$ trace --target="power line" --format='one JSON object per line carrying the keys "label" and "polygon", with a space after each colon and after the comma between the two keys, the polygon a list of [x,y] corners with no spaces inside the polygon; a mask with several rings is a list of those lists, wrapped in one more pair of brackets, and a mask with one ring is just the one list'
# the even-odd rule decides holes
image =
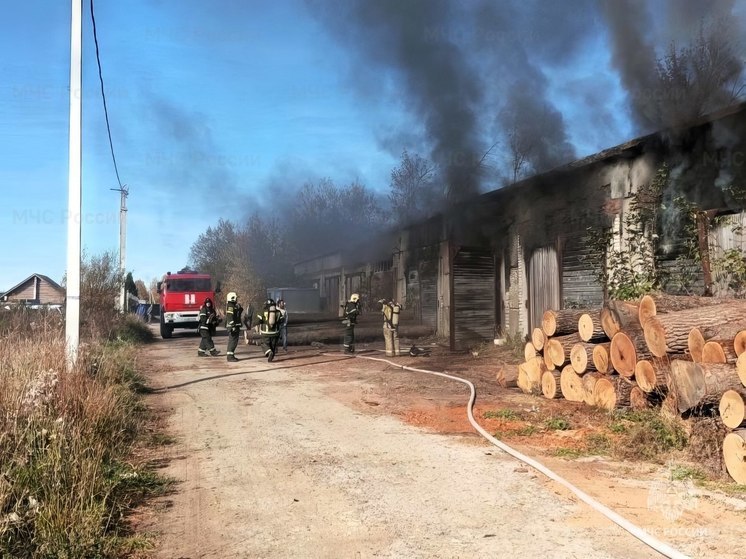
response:
{"label": "power line", "polygon": [[112,141],[109,119],[105,93],[104,84],[100,59],[99,46],[97,36],[97,32],[94,11],[94,0],[90,0],[90,8],[93,32],[100,84],[107,131],[111,154],[115,172],[119,186],[121,191],[127,192],[126,188],[122,185],[119,174]]}

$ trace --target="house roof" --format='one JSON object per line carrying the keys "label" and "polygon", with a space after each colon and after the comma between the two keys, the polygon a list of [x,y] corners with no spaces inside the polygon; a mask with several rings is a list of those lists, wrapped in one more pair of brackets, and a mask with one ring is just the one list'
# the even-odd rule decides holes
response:
{"label": "house roof", "polygon": [[34,273],[29,276],[11,288],[2,293],[2,296],[8,295],[26,283],[33,278],[36,277],[46,282],[52,287],[60,292],[64,292],[64,289],[56,282],[47,276],[46,275]]}

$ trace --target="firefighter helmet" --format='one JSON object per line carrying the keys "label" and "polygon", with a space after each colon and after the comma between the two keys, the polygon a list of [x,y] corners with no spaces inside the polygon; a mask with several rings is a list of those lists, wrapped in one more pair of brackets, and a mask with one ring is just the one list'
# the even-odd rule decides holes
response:
{"label": "firefighter helmet", "polygon": [[234,292],[229,292],[227,295],[227,302],[236,302],[237,298],[237,294]]}
{"label": "firefighter helmet", "polygon": [[354,303],[358,302],[360,297],[358,293],[353,293],[350,297],[350,301]]}
{"label": "firefighter helmet", "polygon": [[275,301],[272,299],[267,299],[267,300],[265,303],[265,307],[269,308],[267,307],[275,306]]}

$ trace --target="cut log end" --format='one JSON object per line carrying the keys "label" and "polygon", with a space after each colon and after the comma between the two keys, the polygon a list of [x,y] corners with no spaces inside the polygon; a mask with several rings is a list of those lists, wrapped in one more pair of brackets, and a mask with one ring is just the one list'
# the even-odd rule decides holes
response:
{"label": "cut log end", "polygon": [[619,332],[612,338],[610,349],[610,357],[613,368],[621,375],[627,378],[631,378],[634,374],[637,361],[637,353],[635,345],[628,335],[623,332]]}
{"label": "cut log end", "polygon": [[739,430],[726,435],[723,444],[723,455],[727,471],[738,484],[746,485],[746,430]]}
{"label": "cut log end", "polygon": [[621,321],[616,311],[608,307],[604,307],[600,312],[601,327],[609,339],[612,339],[614,335],[621,330]]}
{"label": "cut log end", "polygon": [[742,330],[737,333],[734,338],[734,348],[736,355],[740,357],[740,355],[746,352],[746,330]]}
{"label": "cut log end", "polygon": [[533,343],[531,342],[527,342],[524,347],[524,361],[528,361],[532,359],[538,355],[538,353]]}
{"label": "cut log end", "polygon": [[657,357],[664,357],[667,352],[667,348],[665,331],[660,323],[654,318],[649,319],[644,326],[644,339],[651,353]]}
{"label": "cut log end", "polygon": [[701,363],[727,363],[728,361],[724,348],[717,342],[711,341],[705,343],[702,349],[701,358]]}
{"label": "cut log end", "polygon": [[596,341],[600,341],[606,339],[606,335],[603,329],[598,313],[583,313],[578,320],[578,333],[581,340],[585,342]]}
{"label": "cut log end", "polygon": [[544,347],[546,340],[546,336],[541,328],[534,328],[531,335],[531,341],[534,347],[538,351],[542,351]]}
{"label": "cut log end", "polygon": [[656,366],[651,360],[639,360],[635,366],[635,378],[638,385],[639,389],[646,393],[651,393],[666,387],[665,372],[660,366]]}
{"label": "cut log end", "polygon": [[561,385],[561,375],[560,371],[553,370],[555,371],[545,371],[542,376],[541,387],[543,396],[550,399],[562,398]]}
{"label": "cut log end", "polygon": [[638,312],[639,323],[643,325],[651,318],[655,317],[657,312],[655,299],[648,295],[642,297],[639,303]]}
{"label": "cut log end", "polygon": [[556,334],[557,328],[557,321],[556,314],[553,310],[548,310],[543,313],[542,320],[542,330],[546,336],[552,336]]}
{"label": "cut log end", "polygon": [[598,372],[606,374],[612,372],[611,363],[609,356],[610,343],[606,343],[604,344],[599,344],[594,347],[592,355],[594,366]]}
{"label": "cut log end", "polygon": [[746,419],[746,407],[743,396],[738,392],[734,390],[728,390],[721,397],[719,405],[719,411],[721,419],[726,426],[732,429],[736,429],[743,426]]}
{"label": "cut log end", "polygon": [[562,394],[566,400],[576,402],[584,402],[584,393],[582,385],[582,377],[575,372],[571,366],[568,366],[562,369],[560,379],[560,386]]}
{"label": "cut log end", "polygon": [[604,378],[599,379],[595,384],[593,391],[593,395],[594,405],[603,409],[609,410],[613,410],[617,408],[629,406],[630,400],[630,395],[633,385],[622,378],[618,377],[614,379]]}
{"label": "cut log end", "polygon": [[589,359],[586,347],[583,343],[578,343],[571,348],[570,355],[570,363],[574,370],[579,374],[584,373],[588,368]]}
{"label": "cut log end", "polygon": [[699,328],[692,328],[689,333],[687,343],[688,350],[693,362],[698,363],[702,361],[702,352],[706,342],[704,337]]}

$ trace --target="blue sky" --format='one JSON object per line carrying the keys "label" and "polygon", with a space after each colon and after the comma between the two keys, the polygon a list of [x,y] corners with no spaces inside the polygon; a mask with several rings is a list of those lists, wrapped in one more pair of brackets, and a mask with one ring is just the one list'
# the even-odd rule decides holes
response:
{"label": "blue sky", "polygon": [[[341,185],[357,179],[385,197],[390,173],[403,147],[415,152],[428,149],[420,121],[399,90],[396,71],[387,69],[381,60],[370,61],[338,37],[319,15],[321,0],[236,1],[162,0],[131,0],[127,2],[98,1],[95,10],[112,135],[121,181],[131,189],[128,204],[127,269],[145,282],[184,265],[195,238],[220,218],[237,221],[272,204],[292,203],[292,191],[304,181],[328,176]],[[0,72],[0,181],[4,202],[0,211],[0,233],[6,242],[0,267],[0,292],[36,272],[61,281],[65,271],[70,3],[30,0],[6,5],[0,25]],[[539,53],[536,64],[546,81],[547,93],[566,120],[568,136],[579,158],[621,142],[635,135],[603,29],[591,20],[588,33],[561,60],[549,62],[552,53]],[[88,0],[83,6],[83,248],[91,254],[117,250],[119,195],[106,134]],[[458,41],[466,35],[455,27],[448,40]]]}

